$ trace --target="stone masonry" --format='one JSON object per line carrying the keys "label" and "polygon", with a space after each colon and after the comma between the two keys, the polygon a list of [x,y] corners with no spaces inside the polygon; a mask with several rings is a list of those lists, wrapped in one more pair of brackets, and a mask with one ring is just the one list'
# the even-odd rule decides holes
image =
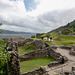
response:
{"label": "stone masonry", "polygon": [[8,38],[4,38],[6,39],[6,43],[11,42],[17,42],[18,44],[18,46],[23,46],[25,41],[25,37],[10,37]]}
{"label": "stone masonry", "polygon": [[13,42],[9,44],[11,44],[10,47],[11,45],[11,49],[8,44],[7,46],[7,50],[10,54],[11,55],[10,60],[11,61],[8,61],[7,69],[8,71],[8,75],[20,75],[20,65],[18,57],[18,47],[17,43]]}
{"label": "stone masonry", "polygon": [[[19,58],[21,62],[22,61],[25,61],[26,60],[39,58],[44,57],[52,57],[56,59],[58,61],[51,63],[50,62],[48,66],[51,67],[55,65],[59,64],[58,57],[59,59],[61,55],[62,56],[61,54],[56,52],[53,48],[50,47],[52,46],[48,46],[41,50],[38,50],[34,51],[21,55],[18,56],[18,43],[14,42],[8,42],[7,44],[7,48],[6,48],[9,53],[10,53],[11,57],[10,56],[10,61],[8,61],[8,66],[7,64],[8,71],[8,75],[49,75],[45,73],[47,73],[45,69],[40,67],[40,68],[34,70],[23,74],[20,73],[20,67]],[[66,61],[66,60],[65,59],[65,61]]]}
{"label": "stone masonry", "polygon": [[71,51],[70,49],[70,54],[75,56],[75,44],[73,44],[72,47]]}

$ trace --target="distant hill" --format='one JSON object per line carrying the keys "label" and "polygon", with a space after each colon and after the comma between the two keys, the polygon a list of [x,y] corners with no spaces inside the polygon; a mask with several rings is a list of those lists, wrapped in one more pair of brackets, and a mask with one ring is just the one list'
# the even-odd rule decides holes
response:
{"label": "distant hill", "polygon": [[56,29],[49,32],[47,33],[55,32],[53,31],[57,32],[60,32],[61,30],[61,32],[65,30],[70,30],[72,32],[70,33],[75,33],[75,20],[71,22],[64,26],[62,26]]}
{"label": "distant hill", "polygon": [[0,30],[2,33],[0,34],[32,34],[29,32],[17,32],[13,31],[5,30],[0,29]]}

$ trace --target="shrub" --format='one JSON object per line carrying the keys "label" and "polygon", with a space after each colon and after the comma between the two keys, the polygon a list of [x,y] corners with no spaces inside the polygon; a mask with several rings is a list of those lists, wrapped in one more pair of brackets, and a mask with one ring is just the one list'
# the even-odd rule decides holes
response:
{"label": "shrub", "polygon": [[71,32],[69,31],[62,31],[62,34],[67,35]]}
{"label": "shrub", "polygon": [[35,35],[32,35],[31,38],[35,38]]}
{"label": "shrub", "polygon": [[35,44],[32,42],[28,42],[24,45],[25,49],[30,49],[34,50],[35,48]]}
{"label": "shrub", "polygon": [[6,46],[5,40],[1,39],[0,40],[0,66],[1,70],[0,73],[1,73],[5,71],[6,71],[7,65],[7,59],[9,59],[9,55],[6,50],[5,48]]}

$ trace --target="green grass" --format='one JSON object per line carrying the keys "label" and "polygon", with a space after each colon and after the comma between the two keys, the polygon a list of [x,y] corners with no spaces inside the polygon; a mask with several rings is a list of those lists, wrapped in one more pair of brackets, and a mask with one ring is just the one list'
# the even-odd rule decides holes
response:
{"label": "green grass", "polygon": [[41,38],[32,38],[35,40],[41,40]]}
{"label": "green grass", "polygon": [[23,54],[27,53],[31,51],[35,51],[32,49],[26,49],[23,45],[22,47],[18,47],[18,52],[19,54]]}
{"label": "green grass", "polygon": [[52,32],[50,33],[53,38],[57,38],[55,37],[59,36],[59,33],[55,32]]}
{"label": "green grass", "polygon": [[31,42],[27,42],[24,46],[20,47],[18,47],[18,52],[19,54],[23,54],[27,53],[31,51],[34,51],[35,49],[35,44]]}
{"label": "green grass", "polygon": [[26,72],[31,71],[35,69],[40,67],[41,66],[45,66],[49,64],[51,62],[56,60],[50,57],[42,57],[44,58],[35,59],[26,61],[20,62],[20,69],[22,72]]}
{"label": "green grass", "polygon": [[59,35],[59,33],[57,32],[51,32],[51,34],[54,38],[52,39],[60,46],[64,45],[65,46],[72,46],[72,44],[75,44],[75,36],[63,35]]}
{"label": "green grass", "polygon": [[46,43],[53,46],[54,45],[50,42],[52,41],[45,41],[45,43]]}
{"label": "green grass", "polygon": [[71,36],[65,35],[66,36],[63,35],[61,36],[59,36],[54,39],[55,42],[60,46],[64,45],[65,46],[72,46],[72,44],[75,44],[75,36]]}

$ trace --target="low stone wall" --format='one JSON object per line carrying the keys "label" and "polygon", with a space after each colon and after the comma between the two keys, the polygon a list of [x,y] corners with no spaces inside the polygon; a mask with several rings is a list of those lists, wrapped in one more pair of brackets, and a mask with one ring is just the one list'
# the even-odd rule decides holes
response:
{"label": "low stone wall", "polygon": [[64,49],[71,50],[72,47],[70,46],[60,46],[60,48]]}
{"label": "low stone wall", "polygon": [[20,75],[48,75],[47,72],[44,67],[41,67],[32,71],[26,72]]}
{"label": "low stone wall", "polygon": [[11,37],[9,38],[4,38],[6,39],[6,43],[11,42],[17,42],[18,44],[18,46],[23,46],[25,41],[25,37]]}
{"label": "low stone wall", "polygon": [[62,58],[59,57],[57,60],[58,61],[50,62],[48,65],[48,67],[52,67],[60,64],[64,64],[67,60],[68,61],[67,57],[64,56],[63,59],[64,57],[64,63],[62,63]]}
{"label": "low stone wall", "polygon": [[53,62],[50,62],[48,65],[48,67],[52,67],[58,65],[60,63],[57,61]]}
{"label": "low stone wall", "polygon": [[54,46],[50,46],[54,49],[57,49],[59,47]]}
{"label": "low stone wall", "polygon": [[48,46],[49,56],[57,60],[61,55],[62,54],[58,53],[53,49],[49,47]]}
{"label": "low stone wall", "polygon": [[75,75],[75,66],[72,66],[72,67],[71,71],[63,72],[60,73],[60,75]]}
{"label": "low stone wall", "polygon": [[70,54],[75,56],[75,44],[73,44],[72,47],[71,51],[70,49]]}
{"label": "low stone wall", "polygon": [[23,61],[33,59],[44,57],[48,57],[46,56],[49,55],[49,51],[47,50],[35,50],[37,51],[33,51],[22,55],[19,55],[20,62],[21,61]]}
{"label": "low stone wall", "polygon": [[57,60],[58,60],[58,59],[61,55],[61,54],[56,52],[55,50],[50,47],[48,47],[44,50],[38,50],[30,52],[25,54],[19,55],[20,62],[21,61],[23,61],[33,59],[44,57],[51,57]]}

